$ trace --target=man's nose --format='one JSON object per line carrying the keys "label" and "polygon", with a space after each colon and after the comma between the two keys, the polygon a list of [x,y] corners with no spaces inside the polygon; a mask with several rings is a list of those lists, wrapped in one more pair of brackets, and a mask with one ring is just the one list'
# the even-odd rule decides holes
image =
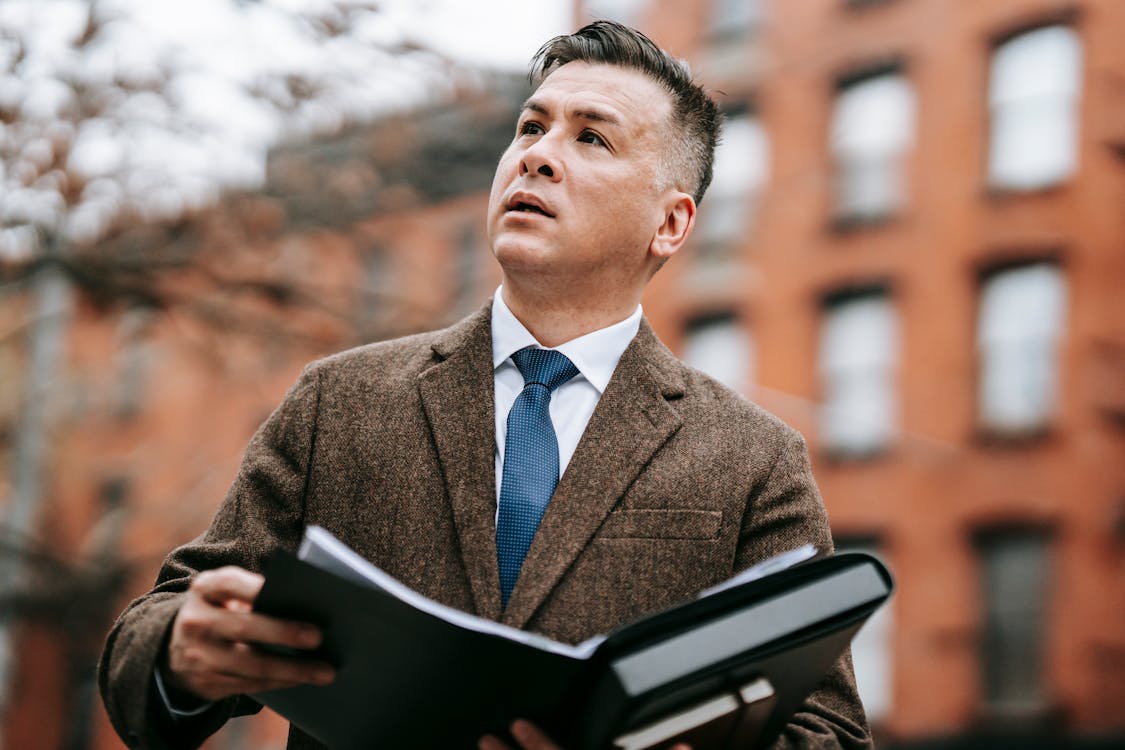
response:
{"label": "man's nose", "polygon": [[519,164],[519,173],[521,177],[533,173],[541,175],[555,181],[562,179],[562,168],[557,156],[554,145],[550,142],[548,137],[543,137],[524,151]]}

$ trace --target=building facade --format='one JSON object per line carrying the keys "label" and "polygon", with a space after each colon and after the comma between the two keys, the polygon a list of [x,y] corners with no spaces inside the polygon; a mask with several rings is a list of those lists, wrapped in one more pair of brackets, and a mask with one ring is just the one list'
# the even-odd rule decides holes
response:
{"label": "building facade", "polygon": [[[635,25],[691,64],[728,113],[726,135],[691,245],[655,276],[643,305],[658,334],[679,354],[777,414],[805,433],[839,547],[869,549],[884,557],[898,579],[897,595],[855,642],[856,675],[882,747],[1125,747],[1125,293],[1125,6],[1116,0],[793,0],[588,1],[576,3],[576,21],[609,16]],[[188,242],[190,264],[145,281],[159,296],[75,289],[62,378],[55,392],[48,489],[37,527],[50,558],[67,568],[66,586],[45,586],[17,630],[17,665],[2,726],[4,748],[120,748],[92,692],[90,629],[104,632],[113,613],[149,585],[164,551],[202,531],[234,474],[244,443],[310,358],[346,346],[441,325],[483,304],[499,279],[487,248],[483,218],[491,172],[525,90],[517,82],[485,81],[494,98],[471,94],[457,102],[273,152],[267,186],[176,226],[118,237],[114,258]],[[234,722],[209,742],[211,750],[263,750],[284,744],[284,723],[269,715]],[[8,453],[19,406],[14,387],[4,393],[0,446]],[[0,369],[18,385],[26,356],[6,338],[0,347]],[[0,320],[20,320],[25,302],[4,298]],[[63,628],[69,602],[80,602],[80,629]]]}
{"label": "building facade", "polygon": [[1086,741],[1120,743],[1125,735],[1125,492],[1122,352],[1125,347],[1125,99],[1120,38],[1125,28],[1125,6],[1112,2],[1055,3],[1024,0],[972,3],[920,0],[715,3],[588,2],[587,17],[622,17],[688,61],[728,110],[728,130],[692,246],[655,281],[645,308],[674,349],[799,427],[808,439],[838,544],[874,550],[894,569],[900,587],[890,607],[869,625],[856,644],[857,677],[873,722],[887,745],[1062,747]]}

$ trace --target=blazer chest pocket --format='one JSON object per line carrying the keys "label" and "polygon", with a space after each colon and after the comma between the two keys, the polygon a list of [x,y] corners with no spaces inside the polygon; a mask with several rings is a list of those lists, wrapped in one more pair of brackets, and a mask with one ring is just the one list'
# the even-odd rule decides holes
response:
{"label": "blazer chest pocket", "polygon": [[719,538],[722,516],[721,511],[673,509],[621,509],[610,513],[597,534],[597,538],[606,539],[711,540]]}

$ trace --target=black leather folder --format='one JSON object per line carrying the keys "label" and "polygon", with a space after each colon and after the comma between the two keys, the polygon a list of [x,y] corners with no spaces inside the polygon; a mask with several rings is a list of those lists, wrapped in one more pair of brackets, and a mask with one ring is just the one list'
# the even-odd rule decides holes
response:
{"label": "black leather folder", "polygon": [[750,581],[742,581],[624,626],[606,635],[573,647],[456,611],[420,597],[361,559],[323,530],[313,527],[302,548],[305,559],[280,551],[266,564],[266,582],[254,606],[260,612],[319,624],[326,634],[318,655],[338,665],[337,678],[330,686],[305,686],[259,694],[254,697],[335,750],[475,748],[481,734],[504,735],[515,717],[535,721],[568,750],[648,750],[686,739],[697,750],[764,747],[775,737],[866,620],[891,595],[892,579],[883,564],[869,554],[847,553],[812,559]]}

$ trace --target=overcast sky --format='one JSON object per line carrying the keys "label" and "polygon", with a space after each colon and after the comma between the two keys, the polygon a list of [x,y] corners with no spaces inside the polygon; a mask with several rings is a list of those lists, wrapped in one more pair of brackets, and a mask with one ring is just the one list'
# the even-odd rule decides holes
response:
{"label": "overcast sky", "polygon": [[[317,39],[300,19],[301,14],[328,14],[338,5],[370,6],[370,0],[99,0],[98,12],[108,22],[93,42],[79,49],[75,45],[85,26],[89,0],[0,0],[0,104],[19,110],[18,122],[0,127],[0,256],[27,253],[34,241],[33,226],[46,227],[77,240],[96,240],[123,206],[131,206],[146,218],[168,217],[213,201],[225,186],[252,187],[262,181],[268,147],[287,132],[321,132],[409,104],[445,82],[431,61],[387,54],[383,49],[405,40],[481,67],[523,71],[533,53],[550,37],[572,30],[572,0],[379,0],[379,13],[365,15],[345,36]],[[68,119],[77,84],[90,92],[121,88],[104,111],[76,122]],[[66,180],[47,170],[58,139],[67,141],[67,169],[86,183],[78,203],[64,201],[60,187]],[[307,101],[292,98],[284,84],[291,73],[313,80],[319,93]],[[283,118],[265,102],[270,100],[292,108]],[[161,93],[120,93],[159,85]],[[255,87],[266,97],[248,96]]]}
{"label": "overcast sky", "polygon": [[446,50],[463,58],[487,65],[522,70],[534,52],[551,37],[572,31],[572,3],[568,0],[486,0],[475,2],[463,0],[426,0],[407,4],[415,15],[414,24]]}

